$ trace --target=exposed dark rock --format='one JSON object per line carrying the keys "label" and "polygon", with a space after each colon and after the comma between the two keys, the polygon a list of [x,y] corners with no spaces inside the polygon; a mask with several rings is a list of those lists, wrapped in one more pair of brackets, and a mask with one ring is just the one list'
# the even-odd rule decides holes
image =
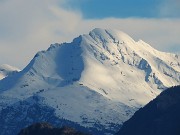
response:
{"label": "exposed dark rock", "polygon": [[176,86],[168,89],[163,92],[155,99],[148,104],[143,108],[136,112],[132,118],[131,118],[126,122],[125,122],[120,130],[117,134],[118,135],[180,135],[180,86]]}
{"label": "exposed dark rock", "polygon": [[29,127],[22,129],[18,135],[87,135],[87,134],[80,132],[79,132],[74,129],[69,127],[65,127],[59,128],[54,127],[48,123],[37,123],[35,124],[29,126]]}
{"label": "exposed dark rock", "polygon": [[[1,111],[0,112],[0,135],[15,135],[19,133],[21,129],[22,129],[34,123],[46,122],[51,124],[57,127],[63,127],[64,125],[70,127],[77,129],[79,131],[81,131],[87,133],[95,134],[99,135],[103,135],[106,130],[97,131],[95,128],[87,128],[83,127],[77,123],[61,118],[57,117],[55,114],[55,109],[52,108],[47,106],[42,106],[44,105],[40,104],[41,100],[43,101],[43,98],[35,96],[33,96],[24,101],[20,102],[18,102],[12,105],[5,108]],[[101,126],[97,124],[96,127]]]}

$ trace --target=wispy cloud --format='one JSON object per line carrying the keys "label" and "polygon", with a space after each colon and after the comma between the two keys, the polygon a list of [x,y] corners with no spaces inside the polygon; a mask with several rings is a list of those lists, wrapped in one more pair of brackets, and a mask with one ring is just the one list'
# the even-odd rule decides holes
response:
{"label": "wispy cloud", "polygon": [[161,18],[162,17],[173,17],[177,18],[178,17],[179,19],[180,15],[180,0],[163,0],[162,3],[161,2],[159,9]]}
{"label": "wispy cloud", "polygon": [[73,10],[69,8],[65,9],[62,5],[67,1],[63,0],[60,1],[56,0],[38,0],[9,0],[3,1],[1,0],[0,3],[0,44],[0,64],[5,63],[17,66],[21,68],[27,65],[37,51],[47,49],[51,43],[69,41],[80,34],[87,33],[91,30],[96,27],[117,29],[121,30],[125,32],[137,40],[141,38],[149,43],[154,47],[160,50],[168,51],[168,48],[174,47],[175,49],[180,43],[179,37],[180,33],[180,19],[149,19],[135,18],[119,19],[115,18],[99,19],[84,19],[80,11]]}

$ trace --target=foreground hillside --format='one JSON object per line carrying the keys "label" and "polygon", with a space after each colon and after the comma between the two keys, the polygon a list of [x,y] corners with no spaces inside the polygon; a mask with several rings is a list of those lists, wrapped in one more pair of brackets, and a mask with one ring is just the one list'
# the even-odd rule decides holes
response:
{"label": "foreground hillside", "polygon": [[138,109],[146,104],[157,96],[162,91],[168,87],[180,84],[180,56],[173,54],[161,52],[156,50],[146,43],[142,41],[137,42],[123,32],[116,30],[94,29],[88,34],[82,35],[76,38],[70,43],[56,44],[52,45],[45,51],[38,52],[28,65],[20,72],[12,76],[7,77],[0,81],[0,128],[2,126],[1,135],[11,135],[28,125],[41,121],[46,121],[55,125],[68,125],[82,131],[87,131],[99,135],[107,133],[112,134],[116,132],[124,121],[128,120]]}
{"label": "foreground hillside", "polygon": [[59,128],[54,127],[51,125],[47,123],[38,123],[34,124],[23,129],[22,129],[18,135],[89,135],[81,132],[79,132],[74,129],[69,127],[65,127]]}
{"label": "foreground hillside", "polygon": [[126,122],[125,122],[123,126],[119,132],[118,135],[179,135],[180,133],[180,86],[176,86],[168,89],[160,94],[157,98],[152,101],[143,108],[136,112],[132,118]]}

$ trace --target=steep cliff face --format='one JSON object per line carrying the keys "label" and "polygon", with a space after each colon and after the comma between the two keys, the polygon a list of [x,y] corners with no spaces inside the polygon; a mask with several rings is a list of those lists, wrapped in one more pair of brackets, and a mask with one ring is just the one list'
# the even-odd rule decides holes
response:
{"label": "steep cliff face", "polygon": [[180,86],[176,86],[168,89],[160,94],[157,98],[152,101],[143,108],[136,112],[132,118],[123,124],[123,125],[118,134],[119,135],[163,135],[179,135],[180,133],[180,123],[179,125],[180,117]]}
{"label": "steep cliff face", "polygon": [[[66,122],[73,123],[72,125],[85,128],[95,134],[115,133],[123,122],[129,119],[134,113],[134,112],[154,98],[162,91],[166,88],[180,83],[180,56],[173,54],[159,52],[143,41],[135,41],[125,33],[116,30],[94,29],[88,34],[82,35],[74,39],[71,43],[55,44],[45,51],[38,52],[26,68],[14,75],[6,78],[0,81],[0,124],[3,128],[2,133],[6,135],[11,135],[14,131],[30,124],[34,122],[38,122],[42,119],[56,124],[60,122]],[[42,117],[36,117],[39,113],[39,109]],[[17,123],[23,123],[23,125],[17,127]],[[49,115],[45,115],[49,112],[54,112]],[[45,112],[41,109],[47,108]],[[58,122],[53,121],[55,117]]]}

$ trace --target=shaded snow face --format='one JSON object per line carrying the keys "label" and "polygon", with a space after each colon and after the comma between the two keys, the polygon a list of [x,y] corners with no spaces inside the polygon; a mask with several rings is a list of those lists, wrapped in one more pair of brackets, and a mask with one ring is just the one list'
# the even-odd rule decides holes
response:
{"label": "shaded snow face", "polygon": [[51,46],[47,51],[43,51],[36,54],[35,58],[33,60],[29,65],[29,69],[31,69],[33,68],[36,73],[48,80],[48,79],[51,80],[51,78],[58,79],[59,79],[60,83],[59,86],[67,85],[73,82],[73,81],[77,81],[80,79],[82,71],[83,71],[84,67],[83,59],[82,58],[81,53],[82,55],[82,50],[80,46],[81,37],[74,39],[75,40],[71,43],[68,43],[52,45]]}
{"label": "shaded snow face", "polygon": [[[89,34],[83,35],[73,40],[72,43],[54,44],[46,51],[38,52],[26,68],[20,72],[14,75],[0,81],[0,110],[7,109],[7,105],[11,107],[15,104],[17,105],[14,109],[19,108],[18,103],[34,96],[44,99],[37,106],[43,105],[54,109],[53,116],[73,122],[85,127],[92,128],[97,130],[104,134],[103,130],[106,129],[108,133],[115,133],[118,125],[120,125],[132,116],[134,112],[156,97],[164,88],[175,85],[180,84],[180,56],[178,55],[160,52],[154,49],[149,45],[142,41],[135,41],[125,33],[114,30],[94,29]],[[3,117],[4,124],[9,123],[10,118]],[[36,120],[35,116],[32,120],[26,120],[26,124]],[[11,115],[11,119],[13,119],[16,115]],[[28,104],[25,108],[29,108]],[[11,112],[6,111],[11,114]]]}
{"label": "shaded snow face", "polygon": [[81,40],[81,38],[79,37],[80,39],[75,39],[74,42],[69,44],[65,44],[61,45],[59,49],[55,58],[56,63],[57,65],[56,70],[58,75],[64,80],[60,86],[64,85],[62,84],[67,84],[71,83],[75,81],[79,81],[80,77],[81,79],[81,74],[84,69],[84,65],[82,55],[81,57],[82,51],[82,50],[79,44]]}

